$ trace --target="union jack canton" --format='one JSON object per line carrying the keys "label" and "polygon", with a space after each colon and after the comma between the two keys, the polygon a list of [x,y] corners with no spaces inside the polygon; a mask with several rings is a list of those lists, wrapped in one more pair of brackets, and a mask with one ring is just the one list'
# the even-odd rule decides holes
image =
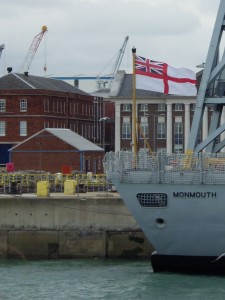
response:
{"label": "union jack canton", "polygon": [[136,74],[140,74],[152,77],[163,77],[163,75],[165,72],[165,70],[166,64],[161,62],[156,61],[144,58],[145,57],[137,56],[136,54],[135,59],[135,72]]}

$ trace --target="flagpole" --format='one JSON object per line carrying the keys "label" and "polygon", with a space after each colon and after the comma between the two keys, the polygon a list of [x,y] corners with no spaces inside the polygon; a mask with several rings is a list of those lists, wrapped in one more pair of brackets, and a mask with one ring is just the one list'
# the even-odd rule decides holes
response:
{"label": "flagpole", "polygon": [[132,146],[135,159],[136,159],[137,151],[137,125],[136,108],[136,83],[135,66],[135,61],[136,49],[134,46],[132,49],[133,67],[133,77],[132,75],[133,81],[133,97],[132,114],[132,121],[133,119],[132,126]]}

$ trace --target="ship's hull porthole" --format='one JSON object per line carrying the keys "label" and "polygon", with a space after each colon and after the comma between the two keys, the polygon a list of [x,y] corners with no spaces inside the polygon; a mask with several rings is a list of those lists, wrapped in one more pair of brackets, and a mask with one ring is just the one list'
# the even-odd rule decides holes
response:
{"label": "ship's hull porthole", "polygon": [[156,226],[159,228],[164,228],[166,225],[166,223],[164,219],[162,218],[156,218],[155,221]]}

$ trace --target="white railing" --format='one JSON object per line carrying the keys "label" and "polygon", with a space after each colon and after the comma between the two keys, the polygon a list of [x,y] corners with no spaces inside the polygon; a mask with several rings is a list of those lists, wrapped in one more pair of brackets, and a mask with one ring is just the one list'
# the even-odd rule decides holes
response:
{"label": "white railing", "polygon": [[211,154],[160,154],[162,153],[155,154],[139,153],[135,156],[132,152],[126,151],[120,151],[116,153],[111,152],[107,153],[104,159],[104,164],[105,172],[110,180],[114,177],[119,178],[121,182],[142,183],[155,183],[178,184],[225,184],[225,153]]}

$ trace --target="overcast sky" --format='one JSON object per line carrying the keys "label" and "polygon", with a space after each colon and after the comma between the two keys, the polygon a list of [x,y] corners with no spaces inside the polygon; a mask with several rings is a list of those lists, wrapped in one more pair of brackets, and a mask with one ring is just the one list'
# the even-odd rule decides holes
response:
{"label": "overcast sky", "polygon": [[[128,34],[129,38],[120,69],[124,69],[128,72],[132,69],[131,50],[134,45],[138,54],[151,59],[165,62],[176,67],[187,67],[196,71],[196,65],[205,61],[220,0],[47,0],[1,0],[0,21],[1,35],[0,44],[6,44],[0,62],[0,75],[4,74],[7,67],[13,67],[13,71],[18,73],[35,35],[40,32],[43,25],[48,26],[48,32],[39,47],[30,68],[30,74],[37,75],[72,76],[82,74],[86,76],[91,75],[103,75],[111,72],[121,47]],[[43,70],[46,55],[47,73]]]}

